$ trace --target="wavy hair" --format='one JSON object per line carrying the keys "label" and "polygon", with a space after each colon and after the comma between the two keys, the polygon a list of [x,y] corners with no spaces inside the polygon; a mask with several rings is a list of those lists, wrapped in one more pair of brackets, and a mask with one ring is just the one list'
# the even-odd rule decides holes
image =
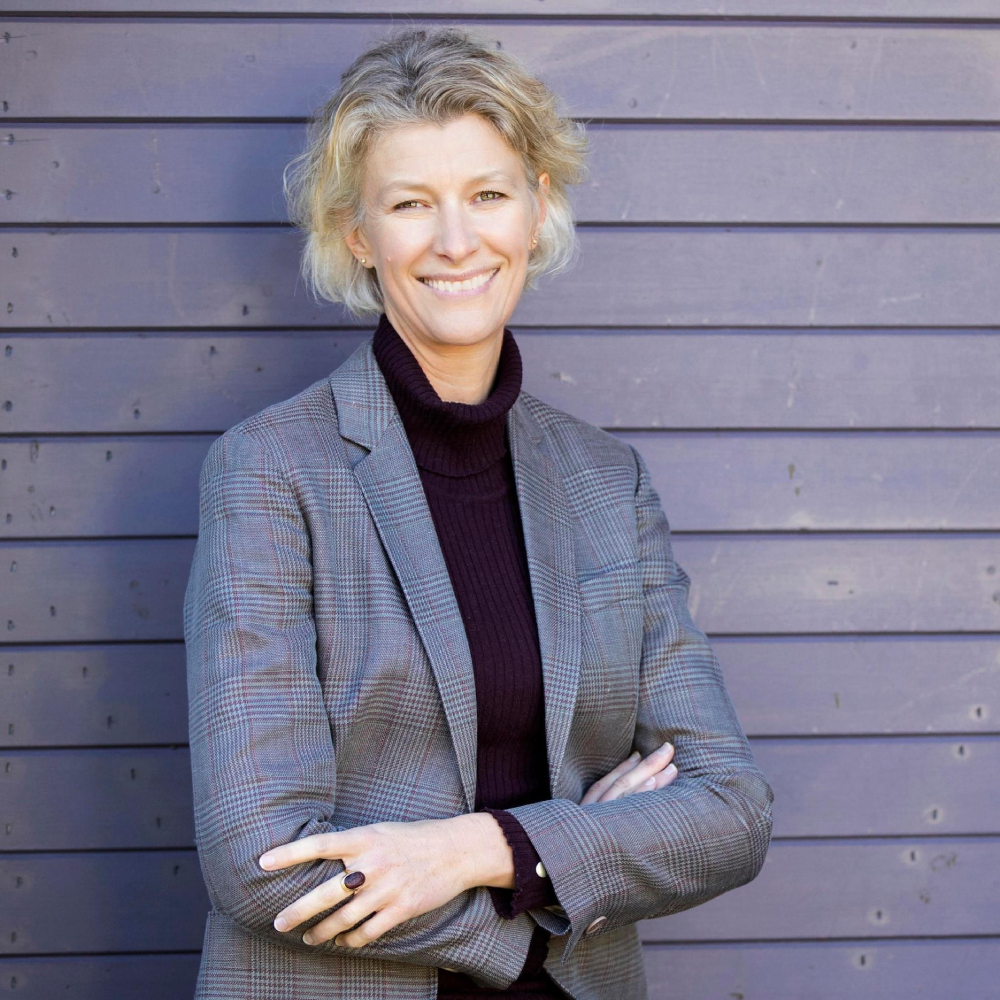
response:
{"label": "wavy hair", "polygon": [[452,27],[431,30],[411,27],[389,33],[348,66],[335,93],[309,119],[305,149],[284,168],[283,183],[290,221],[305,235],[300,272],[316,297],[342,304],[357,317],[375,316],[383,311],[383,295],[374,269],[361,265],[344,240],[364,223],[367,214],[361,195],[367,155],[381,136],[399,126],[446,123],[469,113],[481,115],[521,158],[532,196],[533,217],[537,222],[539,207],[538,173],[548,171],[547,214],[528,262],[524,287],[533,289],[540,275],[565,271],[580,253],[574,217],[565,189],[586,179],[588,142],[585,125],[557,113],[557,97],[517,59],[474,34]]}

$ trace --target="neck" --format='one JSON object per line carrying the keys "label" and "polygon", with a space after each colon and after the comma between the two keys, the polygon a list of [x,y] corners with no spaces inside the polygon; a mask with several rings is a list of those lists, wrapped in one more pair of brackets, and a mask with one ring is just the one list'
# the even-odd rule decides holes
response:
{"label": "neck", "polygon": [[505,327],[494,377],[485,398],[475,404],[441,399],[416,358],[383,312],[372,340],[373,351],[402,420],[418,466],[449,476],[466,475],[486,469],[506,455],[506,415],[520,392],[522,372],[520,353],[510,331]]}

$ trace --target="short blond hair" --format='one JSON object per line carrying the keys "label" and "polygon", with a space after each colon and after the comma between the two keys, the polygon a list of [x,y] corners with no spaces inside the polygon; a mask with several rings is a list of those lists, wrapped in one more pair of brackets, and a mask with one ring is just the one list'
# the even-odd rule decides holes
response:
{"label": "short blond hair", "polygon": [[533,217],[537,223],[539,200],[537,174],[547,172],[551,181],[546,197],[546,216],[528,261],[525,288],[533,288],[539,275],[566,270],[580,253],[574,217],[565,189],[586,179],[587,127],[558,113],[556,95],[511,55],[469,32],[453,27],[430,30],[412,27],[392,32],[360,55],[341,76],[340,86],[308,122],[306,148],[286,166],[283,178],[290,220],[305,236],[300,271],[316,297],[344,305],[357,317],[375,316],[383,311],[383,297],[375,270],[359,263],[344,238],[365,222],[366,213],[361,194],[367,154],[380,137],[397,127],[422,124],[445,124],[470,112],[482,116],[521,158],[533,198]]}

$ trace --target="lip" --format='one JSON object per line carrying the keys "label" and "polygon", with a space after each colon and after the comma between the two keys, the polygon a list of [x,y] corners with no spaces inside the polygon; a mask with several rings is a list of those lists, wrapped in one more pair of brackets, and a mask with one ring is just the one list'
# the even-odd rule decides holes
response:
{"label": "lip", "polygon": [[[499,271],[499,267],[494,268],[485,268],[461,277],[453,276],[446,277],[422,276],[425,280],[417,279],[421,285],[440,297],[456,298],[476,296],[483,293],[491,287],[494,279]],[[435,288],[426,282],[429,280],[462,281],[474,278],[491,270],[495,272],[482,286],[472,289],[464,289],[454,292],[450,292]]]}

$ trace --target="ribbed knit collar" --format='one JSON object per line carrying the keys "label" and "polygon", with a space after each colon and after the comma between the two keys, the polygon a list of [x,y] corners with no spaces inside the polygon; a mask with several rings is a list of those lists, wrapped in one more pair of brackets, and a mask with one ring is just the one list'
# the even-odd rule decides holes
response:
{"label": "ribbed knit collar", "polygon": [[519,395],[522,378],[522,364],[518,347],[509,329],[504,328],[497,370],[489,395],[481,403],[473,404],[442,400],[428,379],[417,359],[383,312],[372,340],[373,352],[397,407],[418,466],[448,476],[464,476],[483,471],[498,462],[507,452],[505,425],[506,414]]}

